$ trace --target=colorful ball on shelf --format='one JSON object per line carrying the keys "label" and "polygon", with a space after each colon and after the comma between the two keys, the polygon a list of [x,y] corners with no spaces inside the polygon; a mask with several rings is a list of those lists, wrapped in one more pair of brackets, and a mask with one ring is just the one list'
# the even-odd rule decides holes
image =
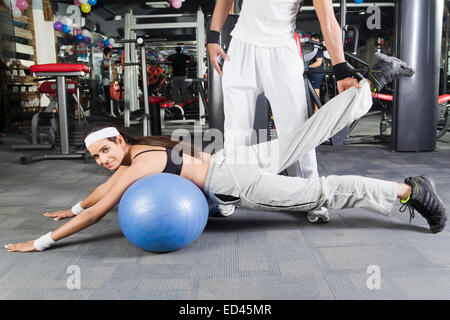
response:
{"label": "colorful ball on shelf", "polygon": [[85,3],[80,6],[82,7],[80,7],[82,12],[85,13],[89,13],[91,10],[91,5],[87,4],[89,3]]}
{"label": "colorful ball on shelf", "polygon": [[78,28],[76,29],[75,30],[76,35],[81,35],[82,34],[82,30]]}
{"label": "colorful ball on shelf", "polygon": [[81,2],[78,0],[74,0],[74,5],[79,6],[81,6]]}
{"label": "colorful ball on shelf", "polygon": [[88,4],[92,6],[97,4],[97,0],[88,0]]}
{"label": "colorful ball on shelf", "polygon": [[17,18],[21,16],[21,14],[22,14],[20,9],[15,6],[14,7],[13,5],[12,10],[13,17]]}
{"label": "colorful ball on shelf", "polygon": [[62,31],[66,33],[70,33],[71,31],[71,30],[70,26],[66,25],[63,25],[63,27]]}
{"label": "colorful ball on shelf", "polygon": [[60,31],[62,30],[64,25],[63,24],[63,23],[59,21],[55,21],[57,22],[54,22],[53,26],[55,30]]}
{"label": "colorful ball on shelf", "polygon": [[26,8],[27,10],[28,4],[27,0],[16,0],[16,7],[20,9],[21,10],[25,10]]}
{"label": "colorful ball on shelf", "polygon": [[74,23],[74,21],[70,18],[66,16],[63,16],[60,20],[63,24],[69,26],[71,28],[75,28]]}
{"label": "colorful ball on shelf", "polygon": [[82,30],[81,34],[85,37],[90,37],[91,35],[89,31],[84,29],[85,30]]}
{"label": "colorful ball on shelf", "polygon": [[182,1],[180,0],[173,0],[172,3],[172,7],[176,9],[177,9],[181,8],[182,4]]}
{"label": "colorful ball on shelf", "polygon": [[103,41],[104,46],[109,46],[110,42],[109,44],[109,39],[105,39],[107,40]]}
{"label": "colorful ball on shelf", "polygon": [[82,42],[84,39],[83,35],[79,34],[76,35],[76,39],[78,42]]}
{"label": "colorful ball on shelf", "polygon": [[83,43],[90,44],[91,40],[91,38],[89,37],[84,37],[83,41],[85,42]]}

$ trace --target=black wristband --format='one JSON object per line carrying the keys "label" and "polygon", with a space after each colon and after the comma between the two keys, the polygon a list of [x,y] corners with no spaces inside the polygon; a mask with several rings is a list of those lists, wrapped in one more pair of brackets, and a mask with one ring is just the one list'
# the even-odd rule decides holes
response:
{"label": "black wristband", "polygon": [[355,74],[355,72],[348,66],[347,62],[342,62],[332,67],[334,73],[337,81],[343,80],[343,79],[354,76]]}
{"label": "black wristband", "polygon": [[220,32],[213,30],[208,30],[207,33],[206,38],[207,36],[207,42],[208,44],[213,43],[219,43],[220,33]]}

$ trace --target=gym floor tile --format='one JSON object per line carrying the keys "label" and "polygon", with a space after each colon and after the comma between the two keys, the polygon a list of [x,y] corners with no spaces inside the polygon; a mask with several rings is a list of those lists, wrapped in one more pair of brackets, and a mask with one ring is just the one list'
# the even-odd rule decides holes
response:
{"label": "gym floor tile", "polygon": [[[397,212],[401,205],[397,202],[391,216],[384,216],[360,209],[331,210],[329,224],[310,224],[304,213],[286,212],[269,212],[239,208],[230,218],[210,217],[204,231],[196,241],[181,250],[162,254],[146,252],[133,246],[121,233],[116,207],[98,223],[56,243],[52,248],[40,253],[9,253],[5,250],[0,250],[0,299],[242,299],[450,299],[450,227],[437,234],[431,234],[426,221],[419,214],[410,222],[409,214]],[[69,220],[54,221],[41,215],[45,212],[67,209],[85,197],[110,176],[108,171],[91,163],[80,161],[44,161],[25,166],[19,163],[20,153],[9,150],[9,142],[18,143],[23,139],[9,135],[0,147],[0,244],[29,241],[57,228]],[[446,206],[450,207],[450,164],[450,133],[437,142],[437,152],[409,153],[392,152],[386,145],[349,145],[338,147],[323,145],[318,148],[319,175],[359,175],[402,182],[405,177],[424,173],[432,177]],[[375,116],[360,120],[355,129],[354,135],[377,133],[379,123]],[[69,289],[67,282],[71,275],[68,271],[69,266],[79,266],[81,273],[81,289]],[[367,271],[369,266],[378,266],[380,270],[380,289],[369,289],[367,282],[371,275]]]}

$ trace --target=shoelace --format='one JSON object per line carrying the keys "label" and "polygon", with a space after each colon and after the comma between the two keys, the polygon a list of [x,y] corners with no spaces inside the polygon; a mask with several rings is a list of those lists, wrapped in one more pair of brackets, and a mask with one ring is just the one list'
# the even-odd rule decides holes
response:
{"label": "shoelace", "polygon": [[408,209],[410,214],[410,224],[413,218],[415,218],[415,214],[414,209],[409,200],[409,202],[404,204],[400,207],[399,211],[403,213],[404,212]]}

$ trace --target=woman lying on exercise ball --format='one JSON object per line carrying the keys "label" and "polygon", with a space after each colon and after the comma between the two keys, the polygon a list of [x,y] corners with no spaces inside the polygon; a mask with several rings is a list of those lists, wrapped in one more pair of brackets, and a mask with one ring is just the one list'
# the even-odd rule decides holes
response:
{"label": "woman lying on exercise ball", "polygon": [[198,151],[191,147],[183,152],[178,141],[172,141],[168,138],[152,137],[133,138],[113,127],[104,128],[90,133],[85,140],[88,150],[99,165],[115,172],[109,180],[98,187],[85,199],[71,209],[44,215],[58,220],[71,217],[75,217],[57,229],[35,240],[4,246],[9,251],[42,251],[57,241],[98,222],[119,202],[123,193],[133,182],[147,175],[165,172],[181,175],[196,184],[209,198],[224,204],[239,200],[242,207],[304,211],[310,211],[322,206],[330,209],[363,208],[385,215],[390,214],[398,197],[413,217],[415,209],[426,219],[433,234],[443,230],[447,219],[444,205],[436,193],[433,181],[429,177],[419,176],[406,178],[403,183],[399,183],[358,176],[332,176],[307,179],[277,175],[301,156],[314,148],[366,113],[372,105],[372,84],[379,90],[389,82],[402,76],[411,76],[415,72],[401,60],[376,53],[369,67],[367,78],[361,81],[332,99],[291,135],[252,146],[241,146],[233,150],[221,150],[212,156]]}

